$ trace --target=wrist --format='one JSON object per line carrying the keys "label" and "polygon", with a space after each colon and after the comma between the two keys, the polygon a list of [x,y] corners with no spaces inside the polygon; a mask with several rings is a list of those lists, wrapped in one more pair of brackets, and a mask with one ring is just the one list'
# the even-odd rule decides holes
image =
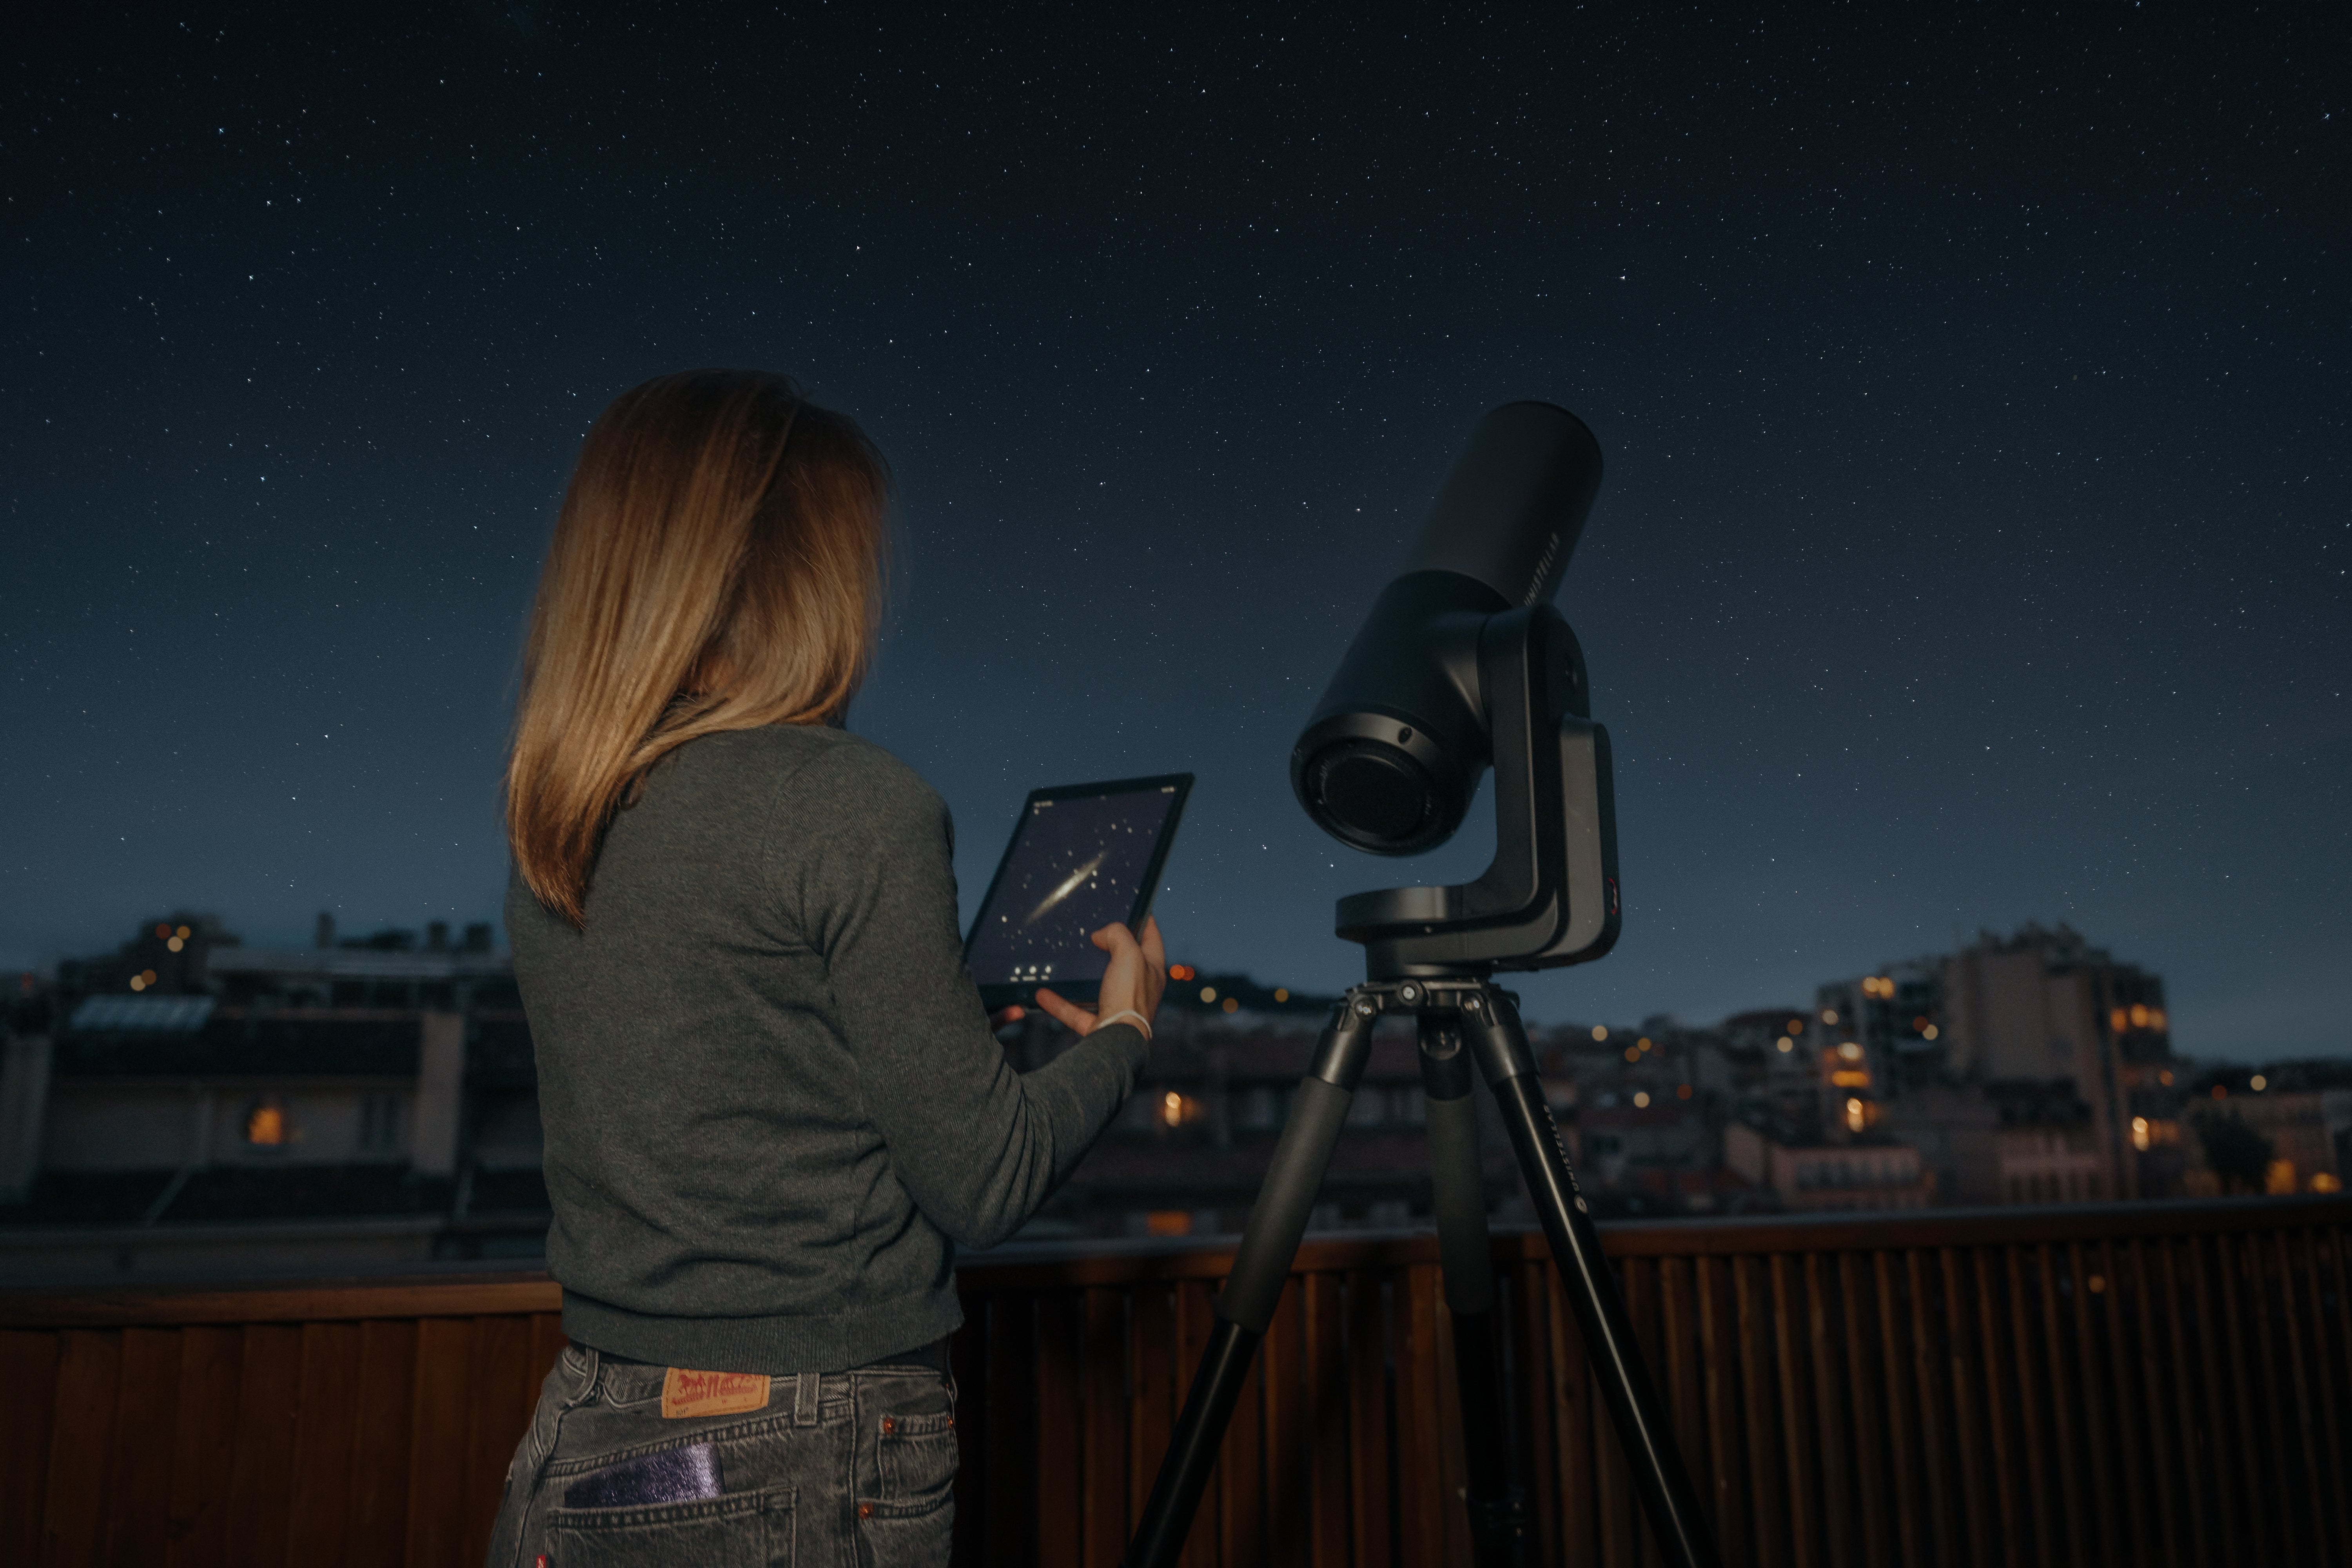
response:
{"label": "wrist", "polygon": [[1153,1037],[1153,1031],[1150,1021],[1140,1013],[1133,1009],[1124,1009],[1106,1015],[1099,1016],[1097,1020],[1097,1030],[1121,1022],[1131,1021],[1134,1027],[1150,1042]]}

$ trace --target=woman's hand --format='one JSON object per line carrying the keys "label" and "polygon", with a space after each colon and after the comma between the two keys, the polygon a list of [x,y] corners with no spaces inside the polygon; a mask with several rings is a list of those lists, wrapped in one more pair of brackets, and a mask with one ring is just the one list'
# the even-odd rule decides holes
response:
{"label": "woman's hand", "polygon": [[1026,1015],[1025,1010],[1018,1005],[1013,1005],[997,1010],[988,1015],[988,1023],[992,1033],[1022,1020]]}
{"label": "woman's hand", "polygon": [[1167,966],[1163,943],[1155,918],[1147,917],[1140,943],[1124,924],[1112,924],[1092,933],[1091,942],[1110,955],[1094,1012],[1080,1007],[1042,987],[1034,996],[1038,1005],[1066,1027],[1082,1036],[1093,1033],[1100,1019],[1130,1011],[1149,1022],[1153,1018],[1166,984]]}

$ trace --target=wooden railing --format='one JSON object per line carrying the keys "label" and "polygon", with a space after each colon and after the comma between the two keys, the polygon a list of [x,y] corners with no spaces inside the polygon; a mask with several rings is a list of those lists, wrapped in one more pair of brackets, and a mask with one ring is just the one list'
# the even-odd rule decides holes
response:
{"label": "wooden railing", "polygon": [[[1611,1227],[1604,1237],[1728,1564],[2352,1563],[2351,1200],[2332,1198]],[[479,1563],[505,1464],[561,1340],[555,1289],[541,1276],[475,1276],[284,1289],[0,1295],[0,1563]],[[1310,1240],[1245,1396],[1187,1552],[1192,1563],[1467,1563],[1448,1334],[1432,1237]],[[969,1324],[954,1344],[965,1461],[958,1492],[958,1558],[971,1563],[1115,1564],[1190,1377],[1229,1249],[1162,1246],[991,1256],[961,1271]],[[1654,1562],[1540,1238],[1496,1238],[1517,1458],[1544,1563]]]}

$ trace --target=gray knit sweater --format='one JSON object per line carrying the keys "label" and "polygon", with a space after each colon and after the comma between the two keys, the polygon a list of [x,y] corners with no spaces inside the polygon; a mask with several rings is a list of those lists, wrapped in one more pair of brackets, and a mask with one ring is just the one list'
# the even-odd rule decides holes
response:
{"label": "gray knit sweater", "polygon": [[641,800],[616,815],[593,870],[584,932],[550,913],[514,879],[505,916],[536,1051],[550,1200],[549,1268],[563,1287],[565,1330],[583,1344],[640,1361],[698,1369],[776,1373],[839,1371],[932,1342],[961,1322],[951,1269],[955,1245],[987,1247],[1010,1237],[1068,1173],[1132,1089],[1146,1055],[1141,1034],[1123,1024],[1095,1032],[1041,1070],[1019,1075],[1006,1065],[961,958],[949,816],[942,802],[913,772],[875,744],[830,728],[778,726],[692,741],[656,765]]}

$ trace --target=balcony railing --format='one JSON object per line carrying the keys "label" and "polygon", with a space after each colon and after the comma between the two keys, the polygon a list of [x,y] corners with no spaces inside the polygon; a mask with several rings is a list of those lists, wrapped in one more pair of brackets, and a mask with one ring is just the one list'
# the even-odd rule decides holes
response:
{"label": "balcony railing", "polygon": [[[1728,1564],[2311,1563],[2352,1562],[2351,1200],[2327,1198],[1610,1227],[1604,1236]],[[0,1563],[173,1564],[478,1563],[506,1462],[561,1340],[555,1289],[541,1276],[453,1276],[286,1288],[0,1294]],[[1311,1239],[1238,1414],[1189,1548],[1192,1563],[1466,1564],[1448,1333],[1433,1238],[1412,1236]],[[958,1492],[959,1559],[973,1563],[1114,1564],[1205,1337],[1226,1248],[1163,1245],[1001,1254],[966,1263],[961,1276],[970,1322],[954,1345],[966,1462]],[[1636,1564],[1650,1558],[1622,1465],[1539,1238],[1497,1237],[1518,1475],[1533,1500],[1540,1563]]]}

